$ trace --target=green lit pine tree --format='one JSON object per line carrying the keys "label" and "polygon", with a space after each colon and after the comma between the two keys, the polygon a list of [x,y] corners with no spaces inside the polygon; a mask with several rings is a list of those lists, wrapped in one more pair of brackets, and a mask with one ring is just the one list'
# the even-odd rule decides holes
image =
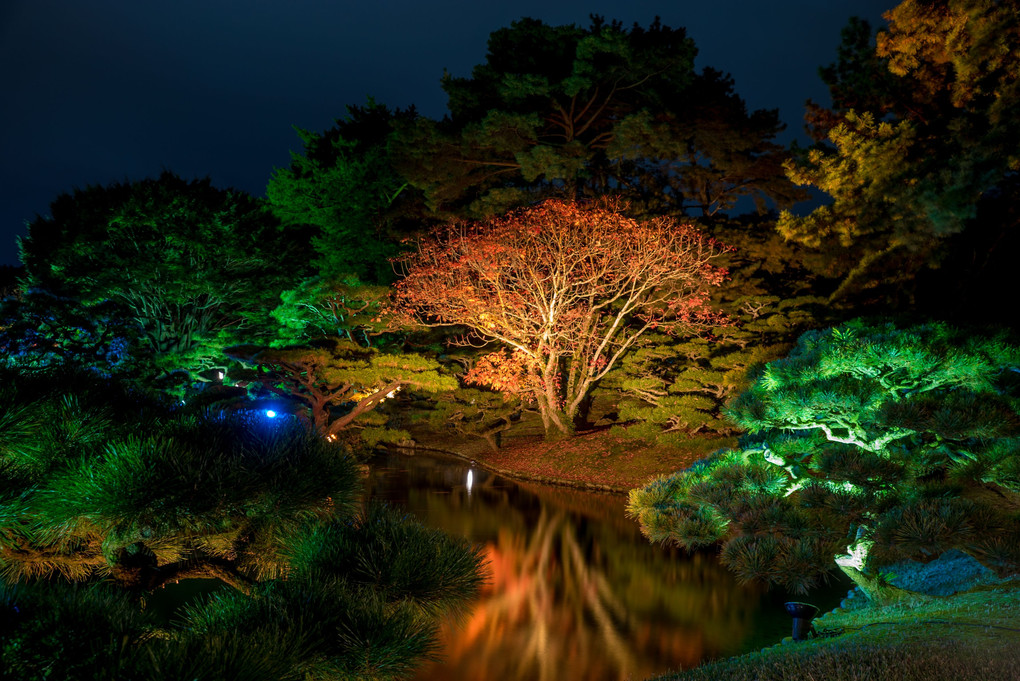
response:
{"label": "green lit pine tree", "polygon": [[[157,370],[145,379],[164,378],[169,383],[207,382],[216,371],[230,372],[223,348],[271,336],[275,327],[269,314],[281,292],[310,274],[300,256],[301,244],[280,232],[278,223],[257,200],[239,191],[214,188],[208,180],[187,181],[167,171],[158,178],[86,188],[59,196],[51,205],[50,215],[33,220],[20,244],[26,293],[39,289],[49,294],[47,301],[34,293],[36,306],[43,303],[53,306],[53,319],[39,329],[43,339],[64,345],[70,332],[59,323],[76,315],[115,320],[120,327],[132,326],[130,353],[139,359],[150,358]],[[27,322],[42,314],[26,307]],[[92,334],[93,323],[83,328]]]}
{"label": "green lit pine tree", "polygon": [[326,341],[317,345],[274,349],[268,348],[245,354],[238,348],[235,356],[255,364],[259,370],[260,382],[269,392],[298,403],[300,412],[321,436],[334,441],[343,433],[356,433],[367,443],[407,440],[409,436],[406,432],[384,428],[388,419],[373,412],[386,400],[396,397],[397,393],[407,388],[429,393],[455,389],[458,385],[453,377],[442,374],[437,362],[419,354],[399,352],[384,352],[348,341]]}
{"label": "green lit pine tree", "polygon": [[261,395],[274,395],[296,405],[297,414],[322,436],[335,442],[341,435],[355,435],[371,446],[381,441],[397,442],[410,439],[408,432],[385,427],[389,419],[376,408],[408,388],[429,394],[456,389],[456,380],[442,372],[439,363],[425,355],[405,350],[406,334],[400,331],[385,310],[390,290],[383,286],[363,285],[354,275],[340,278],[307,280],[302,286],[284,293],[281,304],[271,313],[278,323],[278,338],[267,346],[237,346],[228,350],[230,356],[256,369],[246,376]]}
{"label": "green lit pine tree", "polygon": [[1005,574],[1020,567],[1020,349],[1000,337],[972,336],[937,323],[907,328],[854,321],[833,329],[805,333],[788,357],[768,364],[730,408],[730,416],[750,433],[741,449],[721,452],[687,470],[657,480],[631,494],[630,508],[649,538],[693,548],[722,542],[722,560],[743,579],[759,579],[804,592],[838,564],[875,601],[903,595],[878,579],[881,567],[906,557],[928,562],[950,548],[960,549],[994,570]]}

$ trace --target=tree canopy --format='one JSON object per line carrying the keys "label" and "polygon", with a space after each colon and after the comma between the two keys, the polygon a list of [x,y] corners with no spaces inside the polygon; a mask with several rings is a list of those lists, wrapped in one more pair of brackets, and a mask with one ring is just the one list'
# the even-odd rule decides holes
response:
{"label": "tree canopy", "polygon": [[66,300],[76,300],[87,310],[111,300],[138,329],[143,349],[153,355],[164,372],[185,371],[195,380],[201,371],[223,366],[222,347],[273,333],[269,313],[281,291],[302,278],[301,264],[289,259],[297,244],[281,236],[277,222],[253,199],[242,193],[214,188],[208,180],[187,181],[166,172],[157,179],[84,188],[58,197],[51,206],[51,215],[34,220],[20,244],[27,289],[40,288]]}
{"label": "tree canopy", "polygon": [[949,548],[960,549],[1002,574],[1020,566],[1020,525],[1017,521],[1020,504],[1020,413],[1017,408],[1020,349],[1002,337],[971,335],[937,323],[913,327],[853,322],[836,328],[805,333],[788,357],[768,364],[731,408],[732,418],[751,433],[741,450],[724,452],[685,471],[658,480],[631,495],[630,507],[650,539],[694,547],[723,541],[722,560],[745,579],[761,579],[804,591],[833,567],[833,560],[875,599],[889,596],[879,577],[880,568],[902,557],[930,561]]}
{"label": "tree canopy", "polygon": [[587,29],[573,25],[551,26],[534,19],[523,19],[491,34],[485,62],[475,67],[469,77],[444,76],[450,114],[442,122],[421,118],[398,127],[394,145],[402,174],[423,193],[430,210],[443,217],[483,218],[546,197],[584,198],[612,194],[624,196],[635,210],[671,214],[710,213],[732,207],[741,196],[784,203],[800,195],[779,170],[786,153],[771,140],[783,128],[774,109],[747,113],[745,104],[733,91],[732,78],[710,68],[696,74],[692,64],[697,50],[684,29],[667,27],[656,20],[647,28],[606,21],[596,15]]}
{"label": "tree canopy", "polygon": [[304,154],[292,153],[291,166],[274,171],[267,188],[267,198],[274,214],[293,232],[307,226],[313,228],[310,259],[320,277],[327,280],[353,275],[368,283],[387,283],[394,277],[387,258],[395,255],[403,220],[400,211],[405,203],[406,183],[395,169],[389,148],[388,138],[395,122],[416,120],[414,108],[392,111],[370,100],[365,107],[347,106],[347,118],[337,120],[335,127],[320,134],[298,129],[304,149]]}
{"label": "tree canopy", "polygon": [[574,420],[585,417],[590,392],[646,331],[681,328],[715,319],[707,304],[709,287],[720,284],[726,272],[712,264],[723,248],[691,227],[666,217],[641,223],[621,215],[616,204],[592,205],[552,200],[483,223],[450,225],[436,237],[419,242],[417,250],[401,259],[407,275],[396,284],[395,298],[398,309],[423,325],[466,326],[471,332],[465,341],[498,342],[506,346],[474,369],[475,378],[498,389],[525,394],[536,401],[547,431],[571,432]]}
{"label": "tree canopy", "polygon": [[[906,0],[885,14],[889,26],[878,33],[876,47],[866,50],[867,25],[853,23],[845,33],[839,63],[822,71],[829,83],[836,109],[811,116],[828,142],[807,152],[799,163],[788,166],[792,180],[821,189],[832,197],[832,202],[801,218],[784,211],[778,225],[785,237],[825,251],[833,263],[843,263],[843,284],[833,297],[857,294],[903,297],[915,291],[914,279],[928,268],[942,266],[958,281],[944,291],[964,288],[969,299],[998,277],[994,270],[1005,265],[1003,257],[991,257],[1016,239],[1016,215],[993,206],[1003,195],[1015,204],[1020,147],[1018,86],[1020,38],[1020,19],[1010,4],[986,0],[940,0],[934,3]],[[986,282],[978,286],[968,285],[970,279]]]}

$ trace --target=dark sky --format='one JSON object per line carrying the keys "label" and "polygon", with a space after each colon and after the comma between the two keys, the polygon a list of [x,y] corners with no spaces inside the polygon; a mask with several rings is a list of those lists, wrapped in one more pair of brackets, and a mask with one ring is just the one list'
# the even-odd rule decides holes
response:
{"label": "dark sky", "polygon": [[444,69],[463,76],[485,57],[487,34],[527,15],[552,24],[588,24],[589,13],[647,26],[657,14],[669,27],[685,27],[699,49],[697,67],[710,66],[731,73],[750,108],[778,108],[789,127],[786,140],[800,134],[805,99],[827,100],[816,68],[834,61],[840,30],[851,15],[861,16],[879,26],[881,13],[895,5],[895,0],[585,0],[241,0],[0,0],[0,264],[17,264],[16,235],[60,193],[77,187],[152,176],[167,168],[186,178],[210,176],[218,187],[232,186],[261,196],[273,168],[288,165],[290,150],[301,148],[291,125],[321,132],[345,112],[345,104],[362,104],[369,95],[391,107],[415,104],[423,114],[441,118],[446,102],[438,83]]}

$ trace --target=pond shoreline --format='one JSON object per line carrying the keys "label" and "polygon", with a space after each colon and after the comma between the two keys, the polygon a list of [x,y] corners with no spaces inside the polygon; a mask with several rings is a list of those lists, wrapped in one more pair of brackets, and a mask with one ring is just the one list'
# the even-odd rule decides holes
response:
{"label": "pond shoreline", "polygon": [[547,441],[539,429],[523,427],[507,435],[499,449],[494,449],[481,439],[441,435],[426,431],[412,432],[412,440],[408,445],[386,444],[384,448],[410,455],[427,452],[452,457],[509,478],[517,480],[613,494],[626,495],[633,489],[644,487],[650,480],[684,469],[705,458],[718,449],[735,445],[735,438],[694,437],[677,445],[652,444],[631,436],[619,428],[595,428],[562,440]]}
{"label": "pond shoreline", "polygon": [[[821,630],[846,630],[835,638],[815,639],[793,646],[789,637],[757,652],[711,660],[685,671],[653,677],[661,681],[697,681],[754,678],[772,679],[771,673],[824,671],[830,673],[847,665],[853,657],[843,657],[852,651],[864,658],[855,661],[864,664],[860,676],[846,677],[859,681],[871,681],[890,669],[910,674],[923,665],[925,657],[939,658],[938,649],[929,645],[930,625],[910,621],[909,616],[894,616],[895,609],[866,606],[851,613],[839,608],[821,613],[815,621]],[[944,619],[951,634],[941,632],[934,638],[974,664],[977,675],[958,677],[962,679],[979,679],[982,672],[1014,674],[1020,661],[1014,650],[1019,625],[1016,616],[1020,581],[986,588],[986,592],[958,594],[937,599],[928,615]],[[477,443],[452,441],[442,447],[437,442],[417,443],[413,446],[390,446],[385,449],[410,457],[420,456],[451,459],[514,480],[624,496],[632,487],[592,482],[536,473],[525,469],[496,464],[486,458],[491,449],[477,447]],[[979,604],[989,609],[984,612],[986,627],[976,626],[979,619],[957,626],[961,608],[955,604],[970,599],[970,609]],[[889,626],[900,642],[888,644]],[[885,636],[871,634],[872,626],[880,624],[875,630],[885,629]],[[612,475],[613,464],[611,459],[601,462]],[[501,458],[528,463],[529,459],[510,456]],[[932,681],[947,679],[933,671]],[[685,462],[677,460],[673,469],[684,467]],[[513,451],[516,442],[508,445],[503,451]]]}
{"label": "pond shoreline", "polygon": [[864,607],[852,610],[837,608],[816,618],[815,623],[822,636],[795,644],[789,636],[780,643],[757,652],[709,662],[687,670],[655,677],[656,681],[744,681],[751,678],[769,681],[791,678],[829,678],[850,681],[875,681],[887,679],[902,679],[912,681],[979,681],[1020,678],[1020,580],[914,603]]}
{"label": "pond shoreline", "polygon": [[479,467],[498,475],[518,481],[530,482],[590,491],[623,495],[627,495],[631,488],[620,486],[567,479],[536,474],[525,471],[500,467],[477,457],[454,450],[424,445],[407,446],[389,445],[384,449],[397,452],[407,456],[415,456],[420,453],[429,456],[442,456],[456,459],[470,465]]}

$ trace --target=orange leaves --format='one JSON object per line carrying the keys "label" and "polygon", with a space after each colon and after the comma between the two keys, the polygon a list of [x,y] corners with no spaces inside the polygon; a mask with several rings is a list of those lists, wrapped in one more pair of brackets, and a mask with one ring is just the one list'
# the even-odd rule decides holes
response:
{"label": "orange leaves", "polygon": [[[408,276],[396,286],[399,304],[417,313],[422,321],[470,325],[495,337],[523,340],[540,328],[540,321],[557,314],[556,305],[571,304],[559,302],[617,297],[629,287],[636,299],[680,283],[688,288],[719,284],[725,276],[725,271],[710,264],[722,249],[688,225],[665,218],[639,223],[619,213],[620,205],[607,201],[589,204],[552,200],[483,223],[450,225],[438,237],[419,243],[418,251],[402,259]],[[509,319],[499,314],[511,301],[530,310],[530,317]]]}
{"label": "orange leaves", "polygon": [[[552,200],[482,223],[449,225],[439,236],[420,242],[417,251],[401,259],[408,276],[397,285],[397,304],[426,324],[464,324],[486,337],[527,345],[534,337],[549,332],[569,336],[592,331],[591,314],[603,301],[617,300],[631,306],[627,311],[660,316],[659,324],[668,323],[672,310],[689,310],[676,302],[725,279],[726,271],[711,264],[723,248],[691,227],[666,217],[641,223],[620,214],[621,205],[610,201],[587,203]],[[562,326],[569,320],[577,327],[572,329]],[[576,314],[583,306],[589,314]]]}
{"label": "orange leaves", "polygon": [[485,385],[499,392],[520,396],[526,401],[531,401],[536,389],[540,388],[540,380],[538,376],[538,365],[524,352],[516,348],[511,352],[501,350],[481,357],[463,379],[469,385]]}
{"label": "orange leaves", "polygon": [[720,283],[727,273],[712,263],[724,249],[691,227],[666,218],[640,223],[620,213],[621,204],[610,201],[586,203],[551,200],[481,223],[451,225],[401,260],[407,276],[396,285],[396,304],[424,325],[464,325],[480,340],[494,340],[534,351],[533,357],[555,358],[537,365],[525,364],[523,352],[490,355],[470,373],[470,380],[507,392],[536,394],[541,404],[567,404],[567,413],[646,329],[705,323],[709,319],[707,287]]}

